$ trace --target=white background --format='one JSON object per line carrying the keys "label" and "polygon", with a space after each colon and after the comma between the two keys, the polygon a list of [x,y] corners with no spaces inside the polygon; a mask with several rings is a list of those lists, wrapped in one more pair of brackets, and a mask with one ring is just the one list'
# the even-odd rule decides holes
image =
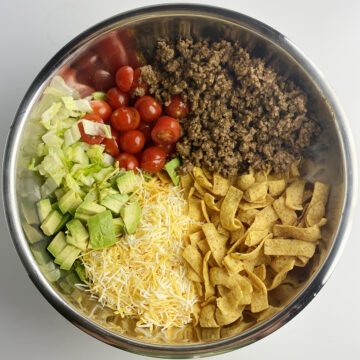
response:
{"label": "white background", "polygon": [[[9,128],[21,99],[33,79],[49,59],[64,45],[76,35],[96,23],[119,12],[154,3],[150,1],[62,0],[0,0],[0,143],[3,150]],[[359,25],[360,1],[270,0],[235,0],[219,2],[214,1],[200,2],[226,7],[256,18],[275,28],[287,36],[307,54],[323,72],[335,90],[346,112],[358,150],[360,139],[360,30]],[[358,205],[352,231],[347,247],[332,277],[316,298],[292,321],[270,336],[250,346],[228,354],[218,356],[217,360],[238,358],[251,359],[360,359],[360,282],[359,278],[360,248],[360,226]],[[0,359],[102,359],[142,359],[142,357],[127,353],[104,344],[87,335],[73,326],[53,309],[40,294],[29,279],[17,255],[8,232],[2,211],[0,217]]]}

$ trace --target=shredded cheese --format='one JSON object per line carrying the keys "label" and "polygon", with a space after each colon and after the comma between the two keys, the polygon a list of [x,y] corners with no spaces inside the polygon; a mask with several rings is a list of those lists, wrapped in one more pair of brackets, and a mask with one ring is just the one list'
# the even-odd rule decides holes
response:
{"label": "shredded cheese", "polygon": [[187,244],[188,234],[190,225],[194,223],[187,214],[187,203],[184,198],[182,190],[168,183],[163,183],[156,177],[147,182],[140,176],[139,187],[135,194],[142,210],[141,220],[135,234],[123,236],[114,246],[101,250],[91,251],[83,256],[83,261],[89,280],[90,292],[97,297],[100,303],[109,307],[122,316],[130,316],[138,318],[137,327],[151,330],[155,327],[166,329],[174,327],[181,327],[192,321],[193,306],[197,301],[197,295],[193,284],[186,276],[187,266],[181,255],[184,248]]}

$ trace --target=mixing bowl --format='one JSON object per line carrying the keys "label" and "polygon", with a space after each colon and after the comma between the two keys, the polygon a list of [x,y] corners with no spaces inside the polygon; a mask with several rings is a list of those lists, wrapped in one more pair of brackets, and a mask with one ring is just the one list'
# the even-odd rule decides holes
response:
{"label": "mixing bowl", "polygon": [[[329,277],[344,247],[349,231],[356,193],[356,165],[351,135],[343,112],[333,92],[319,71],[303,53],[283,35],[263,23],[244,15],[223,9],[197,5],[165,5],[139,9],[117,15],[94,26],[78,36],[58,52],[41,71],[28,90],[18,110],[9,135],[4,160],[3,187],[6,213],[10,232],[19,255],[31,279],[47,300],[64,316],[76,326],[100,340],[117,347],[140,354],[162,357],[194,357],[217,354],[245,346],[273,332],[298,314],[317,294]],[[75,87],[85,96],[95,90],[105,90],[112,84],[114,71],[121,65],[128,64],[134,66],[151,61],[151,55],[157,38],[174,38],[183,37],[191,36],[196,40],[206,39],[238,41],[250,51],[253,56],[262,57],[278,72],[288,77],[305,89],[310,99],[310,109],[324,130],[315,145],[310,148],[307,155],[313,159],[316,165],[306,174],[310,181],[316,179],[331,184],[331,192],[327,208],[328,222],[323,232],[324,240],[316,257],[302,272],[305,280],[299,286],[288,288],[286,300],[279,305],[285,306],[281,311],[245,330],[238,329],[221,336],[211,336],[199,341],[187,343],[162,339],[147,341],[137,338],[130,327],[126,328],[121,319],[114,316],[107,308],[103,309],[85,293],[59,278],[50,258],[45,252],[37,252],[46,241],[38,230],[38,221],[34,204],[39,200],[41,180],[26,167],[33,156],[42,131],[38,123],[31,116],[31,112],[54,75],[62,75],[70,85]]]}

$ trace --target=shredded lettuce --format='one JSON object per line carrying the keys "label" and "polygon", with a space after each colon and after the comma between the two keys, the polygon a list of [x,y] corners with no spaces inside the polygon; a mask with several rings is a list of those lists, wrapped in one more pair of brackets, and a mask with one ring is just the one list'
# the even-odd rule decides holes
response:
{"label": "shredded lettuce", "polygon": [[80,121],[82,122],[85,134],[97,136],[98,135],[102,136],[106,138],[110,138],[112,137],[110,125],[103,124],[88,120],[84,119]]}

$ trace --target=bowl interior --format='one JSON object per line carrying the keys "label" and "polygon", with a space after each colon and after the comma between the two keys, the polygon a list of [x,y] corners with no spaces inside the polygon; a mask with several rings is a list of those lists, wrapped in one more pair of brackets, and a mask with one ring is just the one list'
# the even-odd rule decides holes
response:
{"label": "bowl interior", "polygon": [[[273,303],[278,306],[286,306],[294,301],[306,288],[324,263],[332,246],[340,223],[346,184],[343,144],[332,108],[319,87],[304,67],[280,45],[286,41],[281,35],[266,27],[261,27],[257,22],[251,23],[247,17],[233,18],[199,11],[169,11],[151,13],[141,12],[108,21],[77,39],[52,62],[53,67],[47,66],[47,72],[43,74],[42,81],[31,95],[29,103],[32,107],[27,110],[26,121],[20,128],[18,139],[15,184],[18,209],[25,234],[28,241],[15,239],[32,250],[46,246],[48,240],[43,238],[39,231],[35,204],[40,198],[41,179],[27,169],[30,159],[36,154],[36,146],[43,132],[38,120],[28,116],[52,77],[57,74],[62,75],[72,69],[79,75],[84,68],[84,61],[92,54],[105,57],[108,65],[105,71],[113,75],[117,67],[127,63],[135,67],[142,63],[151,63],[152,52],[157,39],[164,38],[192,37],[196,40],[224,40],[238,41],[251,52],[253,56],[264,58],[279,73],[287,76],[305,89],[309,96],[310,109],[317,121],[321,124],[323,131],[316,144],[309,149],[307,156],[314,160],[315,166],[308,170],[307,176],[311,181],[318,180],[331,184],[330,198],[327,207],[328,223],[324,229],[320,252],[307,267],[297,273],[298,279],[306,279],[295,286],[285,284],[272,294]],[[39,269],[58,296],[70,307],[103,328],[126,338],[132,338],[145,342],[141,335],[134,332],[134,323],[113,314],[110,310],[102,308],[84,292],[74,287],[70,279],[62,277],[58,280],[51,282],[52,269],[50,256],[42,255],[33,257]],[[259,326],[261,322],[229,327],[227,331],[209,330],[196,331],[189,329],[193,344],[214,342],[243,333],[245,339],[247,330]],[[186,340],[181,337],[170,333],[167,340],[161,334],[151,342],[182,346]],[[97,87],[106,85],[94,84],[94,77],[83,71],[81,79],[82,83],[88,86]],[[104,44],[110,43],[120,38],[118,53],[104,51]],[[260,321],[268,320],[273,314],[269,314]],[[87,87],[81,89],[86,92]]]}

